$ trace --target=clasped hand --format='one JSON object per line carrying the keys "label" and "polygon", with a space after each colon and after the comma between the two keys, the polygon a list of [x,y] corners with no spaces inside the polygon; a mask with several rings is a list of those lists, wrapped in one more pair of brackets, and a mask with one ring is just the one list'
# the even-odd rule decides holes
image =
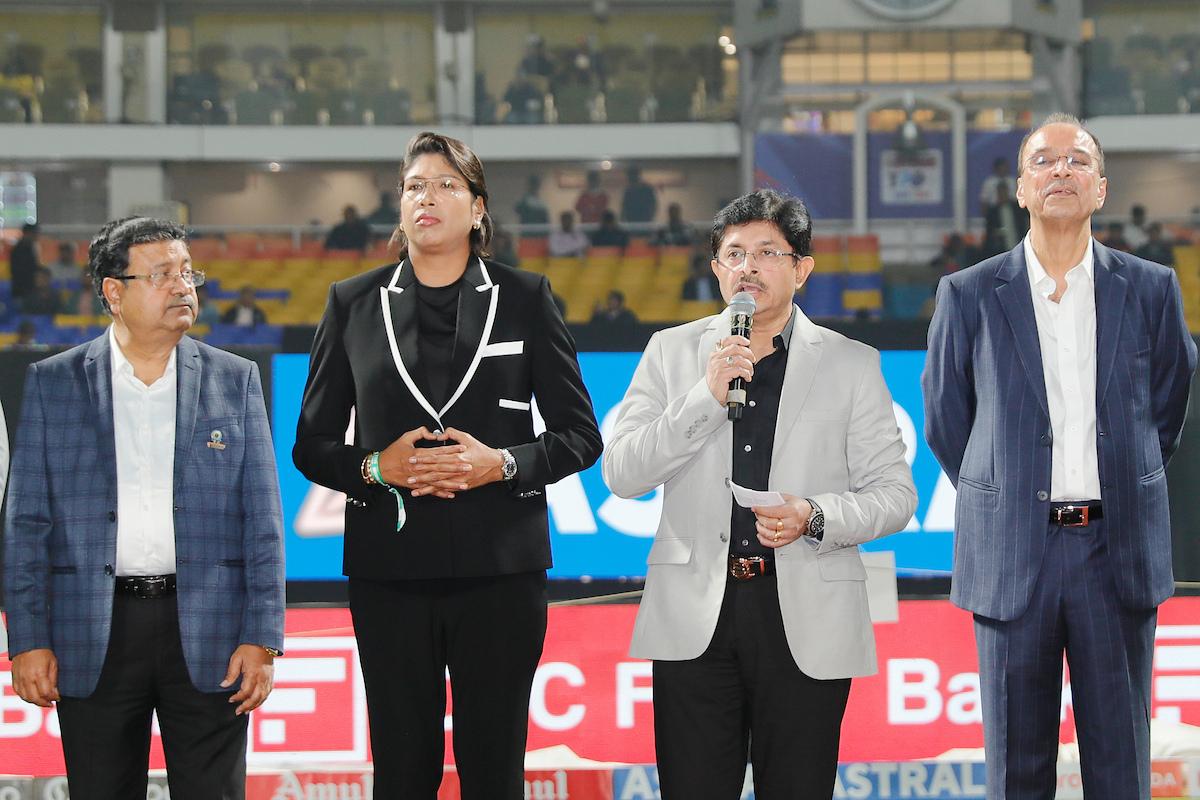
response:
{"label": "clasped hand", "polygon": [[[380,454],[380,471],[385,482],[392,486],[410,489],[413,496],[432,495],[445,499],[453,498],[456,492],[469,490],[501,479],[502,457],[498,450],[487,446],[467,432],[451,427],[440,433],[433,433],[423,426],[401,436]],[[416,443],[422,440],[444,443],[433,447],[417,447]]]}

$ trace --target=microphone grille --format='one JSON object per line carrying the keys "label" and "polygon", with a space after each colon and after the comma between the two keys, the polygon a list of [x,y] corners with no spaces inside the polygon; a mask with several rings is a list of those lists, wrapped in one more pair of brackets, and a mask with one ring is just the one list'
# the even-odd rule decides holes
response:
{"label": "microphone grille", "polygon": [[748,292],[743,291],[735,294],[730,300],[729,307],[733,314],[753,314],[756,309],[756,302],[754,297]]}

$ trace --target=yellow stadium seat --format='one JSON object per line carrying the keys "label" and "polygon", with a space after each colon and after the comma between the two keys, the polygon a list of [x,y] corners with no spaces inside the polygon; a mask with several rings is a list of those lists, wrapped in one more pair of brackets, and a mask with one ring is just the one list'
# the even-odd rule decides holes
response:
{"label": "yellow stadium seat", "polygon": [[680,300],[679,309],[679,319],[687,321],[695,320],[707,316],[721,312],[721,303],[716,301]]}

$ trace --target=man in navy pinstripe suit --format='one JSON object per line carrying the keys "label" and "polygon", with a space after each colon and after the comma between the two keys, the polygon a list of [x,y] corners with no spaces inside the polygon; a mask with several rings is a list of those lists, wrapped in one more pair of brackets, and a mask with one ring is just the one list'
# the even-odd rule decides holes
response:
{"label": "man in navy pinstripe suit", "polygon": [[185,337],[196,315],[196,289],[204,274],[192,269],[183,229],[171,223],[132,217],[105,225],[90,246],[93,284],[115,321],[101,337],[29,367],[12,465],[3,568],[15,692],[31,704],[57,705],[71,798],[118,800],[146,796],[152,712],[158,711],[172,799],[212,800],[244,797],[247,712],[261,704],[272,688],[272,660],[282,646],[284,606],[281,509],[271,439],[256,365]]}
{"label": "man in navy pinstripe suit", "polygon": [[1151,672],[1157,606],[1173,593],[1170,523],[1164,467],[1179,442],[1197,351],[1185,325],[1178,281],[1170,269],[1105,247],[1090,238],[1090,218],[1103,204],[1107,189],[1101,145],[1074,117],[1055,114],[1028,135],[1019,152],[1018,202],[1031,212],[1031,232],[1016,248],[941,280],[923,380],[927,440],[958,491],[952,601],[974,613],[980,668],[989,799],[1051,799],[1055,793],[1063,652],[1069,665],[1085,796],[1102,800],[1149,798],[1149,731]]}

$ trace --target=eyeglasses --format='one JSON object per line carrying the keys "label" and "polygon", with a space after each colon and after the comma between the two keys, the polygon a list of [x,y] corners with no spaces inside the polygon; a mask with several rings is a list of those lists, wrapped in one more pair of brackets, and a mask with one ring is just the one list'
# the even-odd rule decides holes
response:
{"label": "eyeglasses", "polygon": [[437,196],[446,197],[458,197],[470,191],[467,185],[456,179],[447,177],[432,179],[411,179],[404,182],[397,188],[404,197],[414,200],[431,192]]}
{"label": "eyeglasses", "polygon": [[1092,159],[1085,154],[1079,153],[1056,155],[1046,154],[1036,154],[1026,160],[1026,168],[1031,172],[1040,173],[1056,167],[1065,158],[1067,170],[1082,172],[1094,172],[1096,167]]}
{"label": "eyeglasses", "polygon": [[185,270],[180,272],[157,272],[146,275],[132,274],[112,277],[117,280],[123,281],[139,279],[146,280],[155,289],[160,289],[168,285],[172,285],[177,279],[181,279],[185,286],[193,288],[203,285],[206,279],[205,272],[198,270]]}
{"label": "eyeglasses", "polygon": [[747,261],[751,261],[755,267],[761,271],[772,271],[791,266],[794,258],[800,258],[800,254],[769,249],[762,249],[750,252],[737,249],[733,249],[726,252],[722,258],[716,259],[718,265],[729,271],[735,271],[746,266]]}

